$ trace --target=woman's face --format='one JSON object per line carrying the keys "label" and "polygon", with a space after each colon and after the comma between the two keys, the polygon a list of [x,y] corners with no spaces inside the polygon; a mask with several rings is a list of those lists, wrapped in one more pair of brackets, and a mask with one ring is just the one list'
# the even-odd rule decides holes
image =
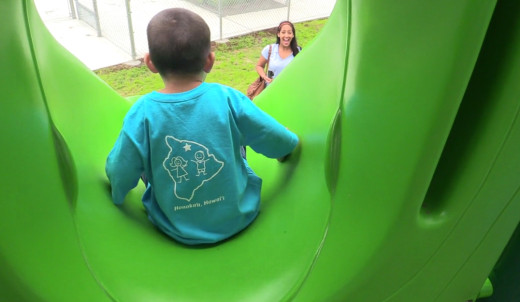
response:
{"label": "woman's face", "polygon": [[280,32],[277,34],[280,39],[280,44],[285,47],[289,47],[291,42],[294,37],[294,34],[292,28],[289,24],[285,24],[283,25],[282,26]]}

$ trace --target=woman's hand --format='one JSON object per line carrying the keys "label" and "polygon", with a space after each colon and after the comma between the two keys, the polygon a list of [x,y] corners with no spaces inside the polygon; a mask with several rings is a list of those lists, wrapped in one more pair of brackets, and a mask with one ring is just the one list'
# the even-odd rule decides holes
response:
{"label": "woman's hand", "polygon": [[267,61],[261,54],[260,57],[255,67],[257,72],[262,78],[266,83],[271,83],[272,81],[273,80],[266,75],[264,70],[267,63]]}

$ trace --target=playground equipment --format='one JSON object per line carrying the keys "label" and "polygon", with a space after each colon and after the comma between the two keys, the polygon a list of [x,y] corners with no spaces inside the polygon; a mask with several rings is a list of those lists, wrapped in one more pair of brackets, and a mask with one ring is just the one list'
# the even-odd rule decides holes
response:
{"label": "playground equipment", "polygon": [[[185,247],[160,234],[147,220],[140,204],[141,187],[133,191],[122,209],[112,204],[104,171],[104,161],[119,132],[124,114],[131,105],[63,49],[47,32],[30,0],[0,2],[0,15],[4,26],[0,26],[0,83],[3,96],[0,105],[2,175],[0,181],[4,200],[0,204],[0,301],[401,301],[463,302],[485,296],[513,297],[518,293],[510,284],[518,283],[518,262],[511,256],[519,251],[520,194],[520,6],[516,0],[491,1],[453,0],[427,1],[339,0],[323,31],[258,99],[259,105],[302,137],[302,152],[283,164],[247,153],[253,167],[264,180],[262,214],[246,231],[221,244],[203,247]],[[504,291],[493,293],[488,276],[496,288]]]}

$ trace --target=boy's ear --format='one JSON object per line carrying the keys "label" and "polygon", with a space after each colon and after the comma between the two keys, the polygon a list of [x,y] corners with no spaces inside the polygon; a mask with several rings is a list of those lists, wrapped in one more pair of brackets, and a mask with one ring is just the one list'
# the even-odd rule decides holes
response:
{"label": "boy's ear", "polygon": [[206,62],[203,69],[205,73],[210,73],[210,71],[211,71],[215,61],[215,54],[214,52],[210,52],[206,60]]}
{"label": "boy's ear", "polygon": [[144,62],[152,73],[158,73],[158,71],[154,65],[152,61],[149,53],[145,53],[143,60]]}

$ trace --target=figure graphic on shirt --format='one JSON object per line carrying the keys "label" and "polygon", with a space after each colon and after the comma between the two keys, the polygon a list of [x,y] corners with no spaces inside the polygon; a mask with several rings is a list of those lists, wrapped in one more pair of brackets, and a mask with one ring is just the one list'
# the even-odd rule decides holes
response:
{"label": "figure graphic on shirt", "polygon": [[163,166],[169,175],[173,182],[173,191],[176,198],[190,202],[194,197],[199,189],[216,177],[220,173],[224,166],[224,162],[216,157],[206,146],[195,141],[178,139],[172,136],[165,136],[165,143],[168,149],[168,153],[163,162]]}
{"label": "figure graphic on shirt", "polygon": [[202,172],[203,175],[206,175],[206,161],[210,160],[209,159],[205,159],[204,152],[202,151],[196,151],[194,155],[195,160],[191,160],[191,161],[196,163],[197,167],[197,175],[195,176],[199,176]]}
{"label": "figure graphic on shirt", "polygon": [[176,177],[178,180],[181,184],[183,177],[185,181],[189,180],[187,177],[188,173],[184,168],[187,166],[188,162],[181,157],[179,156],[172,158],[170,165],[175,171],[176,169]]}

